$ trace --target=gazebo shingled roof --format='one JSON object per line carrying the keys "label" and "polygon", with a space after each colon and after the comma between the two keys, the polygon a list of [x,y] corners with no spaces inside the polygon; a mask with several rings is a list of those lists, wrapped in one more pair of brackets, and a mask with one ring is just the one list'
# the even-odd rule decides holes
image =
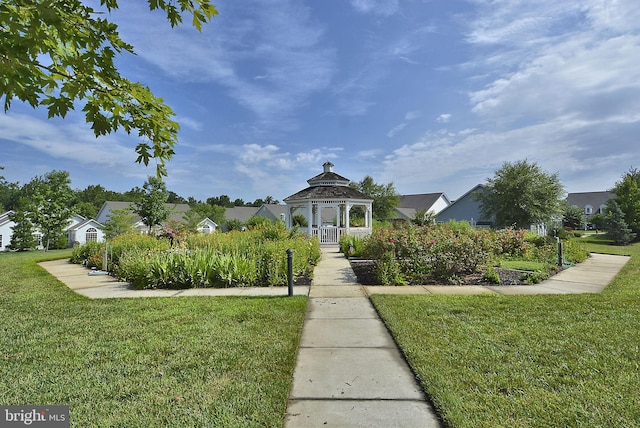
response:
{"label": "gazebo shingled roof", "polygon": [[311,186],[296,193],[284,199],[284,201],[315,199],[346,199],[367,200],[371,200],[371,198],[359,191],[348,186],[319,186]]}

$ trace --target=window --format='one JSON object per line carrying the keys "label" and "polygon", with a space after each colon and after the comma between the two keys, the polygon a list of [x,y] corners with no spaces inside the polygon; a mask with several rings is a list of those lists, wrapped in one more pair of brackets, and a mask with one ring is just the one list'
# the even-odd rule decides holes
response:
{"label": "window", "polygon": [[94,228],[88,228],[86,232],[86,242],[96,242],[98,237],[97,230]]}
{"label": "window", "polygon": [[37,243],[37,246],[42,246],[42,234],[40,233],[34,233],[34,237]]}
{"label": "window", "polygon": [[2,242],[2,236],[0,233],[0,248],[2,248],[3,247]]}
{"label": "window", "polygon": [[593,212],[593,207],[590,205],[586,205],[585,208],[585,214],[587,215],[591,215]]}
{"label": "window", "polygon": [[600,214],[604,214],[605,213],[606,205],[604,205],[604,204],[600,206],[599,209],[598,213]]}
{"label": "window", "polygon": [[211,233],[211,229],[209,225],[204,225],[203,227],[202,225],[201,232],[204,234],[209,234]]}

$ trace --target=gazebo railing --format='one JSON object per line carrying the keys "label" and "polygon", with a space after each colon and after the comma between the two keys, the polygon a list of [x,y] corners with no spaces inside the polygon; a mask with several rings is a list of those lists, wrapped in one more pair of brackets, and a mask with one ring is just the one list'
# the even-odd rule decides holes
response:
{"label": "gazebo railing", "polygon": [[373,229],[364,227],[347,228],[331,226],[324,226],[319,228],[317,227],[312,228],[312,236],[317,236],[321,245],[338,244],[342,235],[345,234],[358,237],[363,238],[371,234],[372,230]]}

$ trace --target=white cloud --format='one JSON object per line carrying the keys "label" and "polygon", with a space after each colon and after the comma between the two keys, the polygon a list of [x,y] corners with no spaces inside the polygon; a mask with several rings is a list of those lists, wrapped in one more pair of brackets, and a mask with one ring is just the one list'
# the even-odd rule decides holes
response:
{"label": "white cloud", "polygon": [[258,2],[254,7],[244,4],[238,8],[232,3],[219,6],[221,13],[198,34],[186,24],[168,32],[162,17],[151,15],[143,10],[144,4],[123,4],[120,13],[122,30],[135,45],[139,56],[158,67],[168,76],[177,81],[203,83],[210,82],[226,88],[228,95],[240,105],[255,113],[258,119],[256,123],[260,127],[273,128],[291,119],[298,110],[307,103],[310,96],[327,88],[334,72],[335,54],[333,50],[322,46],[324,29],[311,18],[309,8],[292,1],[272,2],[268,7]]}
{"label": "white cloud", "polygon": [[118,135],[109,135],[96,138],[86,123],[79,121],[77,112],[70,112],[64,122],[64,126],[60,126],[61,120],[52,120],[40,119],[34,116],[12,113],[0,115],[0,137],[15,144],[27,146],[34,151],[34,157],[43,154],[58,159],[70,160],[86,166],[115,167],[132,166],[135,158],[132,141],[128,136],[124,138],[125,142],[119,140]]}
{"label": "white cloud", "polygon": [[399,0],[351,0],[351,4],[357,12],[367,14],[372,14],[380,16],[390,16],[399,11]]}
{"label": "white cloud", "polygon": [[437,122],[443,123],[447,123],[449,122],[452,115],[447,113],[442,113],[444,114],[440,114],[436,119]]}

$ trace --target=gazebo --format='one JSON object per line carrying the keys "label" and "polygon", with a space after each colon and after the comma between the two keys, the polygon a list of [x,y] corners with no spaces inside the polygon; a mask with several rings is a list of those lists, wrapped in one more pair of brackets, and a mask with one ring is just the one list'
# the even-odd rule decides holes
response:
{"label": "gazebo", "polygon": [[[373,199],[359,191],[349,186],[350,180],[332,171],[334,166],[331,162],[325,162],[323,166],[324,172],[308,180],[309,187],[285,198],[286,207],[285,220],[288,228],[293,227],[293,215],[302,214],[307,222],[307,236],[318,236],[321,244],[337,244],[342,234],[362,237],[371,234],[372,228],[372,207]],[[361,207],[364,212],[364,224],[353,228],[350,223],[350,212],[352,207]]]}

